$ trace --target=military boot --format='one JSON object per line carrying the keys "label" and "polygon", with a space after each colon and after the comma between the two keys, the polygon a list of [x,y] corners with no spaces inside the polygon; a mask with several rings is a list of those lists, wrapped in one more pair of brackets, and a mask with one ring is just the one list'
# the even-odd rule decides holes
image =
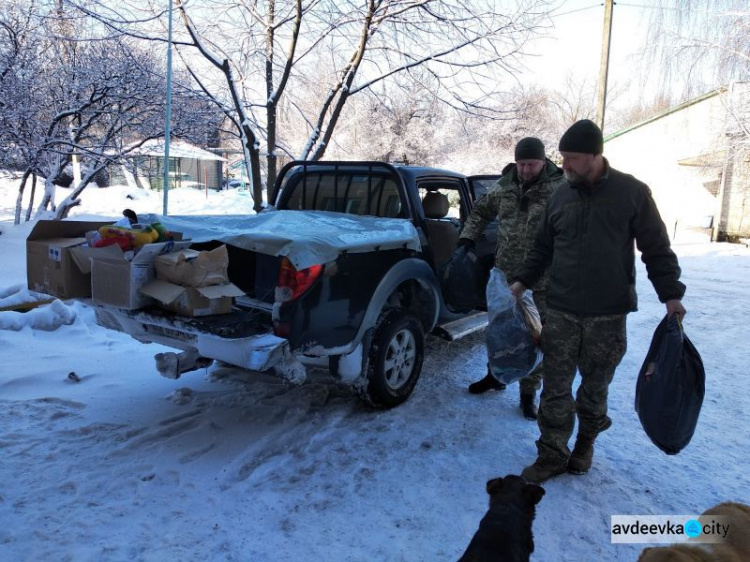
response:
{"label": "military boot", "polygon": [[523,391],[520,395],[520,406],[522,409],[524,417],[529,420],[536,420],[538,416],[538,408],[535,401],[535,393],[523,393]]}
{"label": "military boot", "polygon": [[552,464],[544,461],[539,457],[535,462],[535,463],[527,467],[522,471],[521,476],[527,481],[534,484],[539,484],[544,482],[555,476],[565,473],[568,465],[564,460],[562,464]]}
{"label": "military boot", "polygon": [[490,390],[496,390],[500,391],[505,389],[507,385],[499,381],[488,371],[487,375],[482,379],[469,385],[469,392],[473,394],[480,394]]}
{"label": "military boot", "polygon": [[591,437],[585,437],[578,434],[573,451],[568,461],[567,470],[570,474],[582,475],[587,473],[591,466],[594,452],[594,444],[595,438]]}

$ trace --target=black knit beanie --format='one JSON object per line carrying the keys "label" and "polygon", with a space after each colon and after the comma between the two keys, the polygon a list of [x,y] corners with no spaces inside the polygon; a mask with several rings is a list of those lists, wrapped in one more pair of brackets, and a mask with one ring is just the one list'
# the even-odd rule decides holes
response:
{"label": "black knit beanie", "polygon": [[545,149],[544,145],[540,139],[533,137],[527,137],[520,140],[515,147],[515,161],[531,159],[541,160],[545,160]]}
{"label": "black knit beanie", "polygon": [[571,126],[562,136],[559,143],[559,151],[564,152],[573,152],[597,155],[603,153],[603,137],[601,129],[591,120],[586,119],[578,121]]}

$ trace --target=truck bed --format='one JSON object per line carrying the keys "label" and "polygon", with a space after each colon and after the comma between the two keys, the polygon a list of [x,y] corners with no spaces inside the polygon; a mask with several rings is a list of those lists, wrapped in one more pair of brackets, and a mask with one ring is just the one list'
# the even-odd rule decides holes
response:
{"label": "truck bed", "polygon": [[269,314],[263,311],[253,311],[235,307],[230,313],[198,317],[189,317],[181,316],[157,307],[150,307],[132,312],[132,318],[144,320],[148,318],[162,326],[170,325],[180,329],[196,333],[204,333],[230,339],[243,338],[256,335],[272,329]]}

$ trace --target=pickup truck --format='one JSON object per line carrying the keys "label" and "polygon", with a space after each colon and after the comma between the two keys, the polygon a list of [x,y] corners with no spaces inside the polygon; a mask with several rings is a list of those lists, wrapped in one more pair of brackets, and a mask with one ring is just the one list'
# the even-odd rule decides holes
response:
{"label": "pickup truck", "polygon": [[[229,255],[228,278],[246,294],[237,298],[230,314],[187,318],[154,307],[131,311],[96,305],[97,322],[104,327],[124,332],[143,342],[156,342],[182,351],[156,354],[156,367],[162,375],[173,378],[217,360],[239,367],[272,372],[292,382],[303,382],[309,366],[326,367],[370,405],[388,409],[406,401],[416,386],[423,363],[425,335],[431,333],[452,341],[486,327],[486,306],[480,305],[476,310],[456,312],[444,298],[443,272],[457,246],[459,232],[474,203],[500,176],[494,175],[470,177],[441,169],[374,162],[294,162],[281,169],[271,200],[274,204],[255,216],[159,217],[163,223],[193,240],[192,248],[205,251],[226,243]],[[488,274],[493,262],[497,223],[490,224],[475,249],[484,272]]]}

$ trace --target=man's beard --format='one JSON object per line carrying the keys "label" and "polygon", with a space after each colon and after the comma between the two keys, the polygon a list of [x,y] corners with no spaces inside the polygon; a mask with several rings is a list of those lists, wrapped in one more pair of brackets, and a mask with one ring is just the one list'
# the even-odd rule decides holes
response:
{"label": "man's beard", "polygon": [[584,184],[588,183],[586,177],[571,170],[565,170],[564,173],[565,179],[572,184]]}

